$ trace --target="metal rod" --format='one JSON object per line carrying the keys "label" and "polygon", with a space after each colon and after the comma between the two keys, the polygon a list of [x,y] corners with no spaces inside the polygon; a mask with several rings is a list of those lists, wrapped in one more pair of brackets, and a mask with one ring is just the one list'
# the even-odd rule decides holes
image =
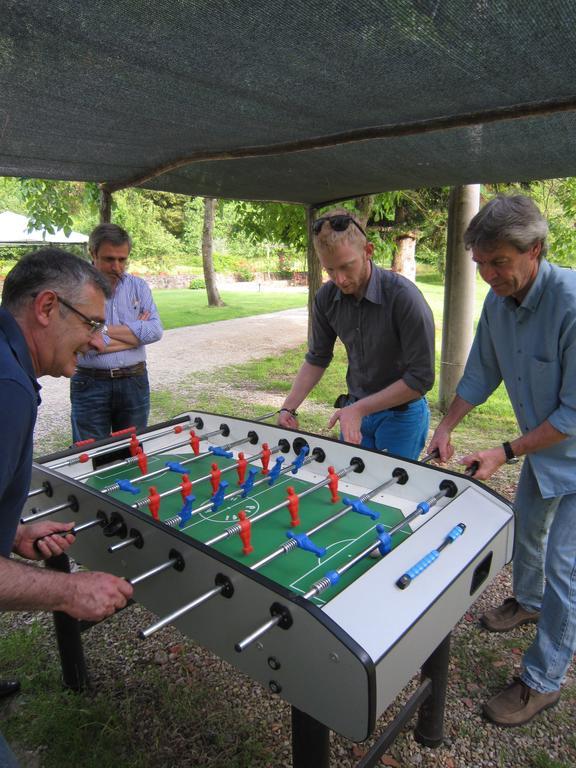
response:
{"label": "metal rod", "polygon": [[71,530],[63,533],[70,533],[76,535],[81,532],[89,529],[98,525],[102,527],[105,523],[103,518],[100,517],[93,520],[83,524],[76,526]]}
{"label": "metal rod", "polygon": [[68,501],[67,503],[58,505],[41,511],[36,512],[26,517],[22,518],[20,522],[23,524],[40,519],[55,513],[74,506],[74,502]]}
{"label": "metal rod", "polygon": [[252,420],[255,422],[260,422],[268,419],[271,418],[276,415],[281,411],[277,410],[275,411],[274,411],[259,417],[255,419]]}
{"label": "metal rod", "polygon": [[219,594],[225,589],[225,585],[220,585],[201,595],[189,603],[185,605],[146,628],[138,633],[141,638],[145,639],[168,624],[173,622],[193,609]]}
{"label": "metal rod", "polygon": [[[417,517],[425,513],[438,502],[438,500],[449,493],[449,488],[445,487],[424,502],[420,502],[414,511],[396,525],[388,532],[388,537],[392,536]],[[380,546],[381,542],[377,540],[363,550],[338,569],[334,572],[340,576],[346,572]],[[334,583],[326,577],[313,584],[311,589],[304,595],[304,599],[309,599],[319,594],[331,586]]]}
{"label": "metal rod", "polygon": [[[160,499],[175,494],[181,490],[180,485],[159,494]],[[144,499],[140,499],[132,505],[133,508],[140,509],[146,506],[149,502],[151,498],[147,497]],[[180,520],[180,516],[178,515],[162,522],[167,525],[173,526],[179,524]],[[261,458],[263,451],[245,458],[247,463],[252,463]],[[194,485],[209,479],[212,475],[208,474],[199,478],[194,481]],[[222,474],[237,468],[237,462],[221,470]],[[206,504],[196,510],[191,514],[208,509],[212,502],[206,502]],[[282,450],[280,445],[277,445],[270,449],[270,453],[274,454]],[[191,460],[185,460],[181,462],[184,466]],[[196,458],[202,458],[209,454],[202,454]]]}
{"label": "metal rod", "polygon": [[[237,524],[228,528],[221,534],[205,542],[206,546],[211,546],[238,533],[240,529]],[[286,506],[291,502],[288,499],[263,512],[249,519],[252,524],[253,524]],[[299,494],[295,494],[301,498],[311,493],[328,484],[330,477],[312,486]],[[355,467],[352,465],[345,471],[351,471]],[[256,482],[253,487],[259,483],[263,482],[267,479]],[[292,467],[287,467],[285,471],[289,471]],[[200,512],[202,508],[198,508],[196,512]],[[312,456],[309,460],[313,460]],[[224,499],[229,498],[225,496]]]}
{"label": "metal rod", "polygon": [[115,544],[108,547],[108,553],[114,553],[128,547],[138,542],[140,537],[134,536]]}
{"label": "metal rod", "polygon": [[[91,453],[89,450],[85,451],[79,456],[72,457],[57,464],[51,465],[52,468],[57,468],[61,466],[66,466],[81,462],[81,456],[86,456],[90,459],[116,450],[129,444],[129,438],[122,437],[112,443],[95,449]],[[156,438],[171,432],[176,432],[176,427],[191,421],[190,416],[185,416],[180,423],[172,426],[161,429],[153,434],[145,434],[139,437],[135,430],[132,434],[138,436],[140,442],[145,442]]]}
{"label": "metal rod", "polygon": [[[279,548],[251,566],[251,570],[257,570],[282,555],[294,550],[298,547],[296,540],[290,539]],[[353,509],[353,505],[347,505],[340,511],[316,526],[308,530],[305,535],[309,537],[341,518]],[[390,486],[398,482],[399,477],[394,477],[367,493],[362,498],[363,502],[368,500]]]}
{"label": "metal rod", "polygon": [[[115,469],[119,469],[125,466],[137,463],[139,457],[135,456],[130,456],[116,463],[109,464],[87,473],[76,476],[76,480],[83,480]],[[189,444],[189,437],[185,440],[181,440],[169,446],[160,447],[148,452],[148,457],[181,447]],[[167,470],[163,469],[151,474],[139,476],[139,480],[141,481],[155,474],[159,474]],[[118,490],[119,486],[115,482],[113,490]],[[111,492],[108,487],[101,492],[106,493]]]}
{"label": "metal rod", "polygon": [[178,562],[178,558],[173,558],[139,575],[127,580],[133,585],[138,584],[152,576],[158,574],[175,566]]}
{"label": "metal rod", "polygon": [[[244,493],[243,489],[240,488],[225,495],[222,501],[228,501]],[[210,500],[191,512],[195,515],[213,506],[213,502]],[[261,479],[254,482],[252,489],[268,481],[269,478],[266,476]],[[303,461],[302,466],[306,465],[312,461],[317,460],[315,456],[309,456]],[[179,520],[179,515],[169,521],[165,521],[166,524],[177,525]],[[279,476],[282,476],[288,473],[292,469],[291,465],[280,471]],[[221,538],[227,538],[228,534],[223,534]],[[208,544],[211,542],[205,542]]]}
{"label": "metal rod", "polygon": [[27,495],[27,498],[31,498],[41,494],[46,493],[46,489],[44,487],[40,488],[39,488],[29,491]]}
{"label": "metal rod", "polygon": [[276,615],[252,633],[239,642],[235,644],[235,650],[240,653],[247,647],[275,626],[281,621],[281,615]]}
{"label": "metal rod", "polygon": [[[167,467],[162,467],[161,469],[129,479],[129,483],[139,483],[161,475],[168,471]],[[211,450],[190,458],[181,460],[179,463],[184,466],[209,456],[212,454]],[[230,448],[250,441],[249,436],[221,446],[224,451]],[[161,498],[168,496],[180,490],[179,486],[159,494]],[[119,489],[119,485],[116,482],[101,492],[109,493]],[[149,499],[141,500],[132,506],[135,508],[139,508],[147,503]],[[235,469],[238,464],[234,464],[221,470],[222,473]],[[197,483],[210,478],[210,474],[193,481]],[[250,457],[246,460],[251,462],[254,458],[258,458],[261,454],[258,454],[254,457]],[[150,452],[149,456],[159,452],[164,452],[165,448],[160,451]],[[190,442],[187,439],[186,443]]]}

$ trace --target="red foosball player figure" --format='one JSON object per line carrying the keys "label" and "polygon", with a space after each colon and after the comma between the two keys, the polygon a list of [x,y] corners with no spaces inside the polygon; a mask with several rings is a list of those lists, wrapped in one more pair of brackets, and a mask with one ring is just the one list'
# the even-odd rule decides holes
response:
{"label": "red foosball player figure", "polygon": [[147,473],[148,465],[148,460],[143,448],[139,446],[137,454],[137,461],[141,474],[143,475]]}
{"label": "red foosball player figure", "polygon": [[149,488],[149,502],[148,504],[150,512],[152,516],[155,520],[159,520],[159,516],[160,504],[161,499],[156,487],[153,486]]}
{"label": "red foosball player figure", "polygon": [[237,462],[238,484],[239,486],[243,484],[245,480],[246,471],[247,467],[247,461],[243,452],[239,452]]}
{"label": "red foosball player figure", "polygon": [[221,475],[221,471],[216,463],[211,463],[211,474],[210,481],[212,488],[213,494],[215,494],[219,488]]}
{"label": "red foosball player figure", "polygon": [[238,518],[240,527],[240,532],[239,534],[242,541],[243,547],[242,551],[244,555],[247,555],[254,551],[250,543],[251,533],[251,521],[247,518],[245,510],[241,510],[238,514]]}
{"label": "red foosball player figure", "polygon": [[136,435],[132,433],[130,440],[129,447],[130,455],[134,457],[138,455],[138,449],[140,448],[140,444]]}
{"label": "red foosball player figure", "polygon": [[338,490],[339,478],[333,466],[328,466],[328,474],[330,478],[328,485],[329,489],[331,493],[331,502],[335,503],[339,501]]}
{"label": "red foosball player figure", "polygon": [[183,502],[186,502],[186,497],[192,494],[192,482],[191,482],[188,474],[183,474],[181,482],[181,494]]}
{"label": "red foosball player figure", "polygon": [[261,458],[262,466],[262,474],[267,475],[269,470],[268,470],[271,454],[268,443],[262,443],[262,454]]}
{"label": "red foosball player figure", "polygon": [[299,498],[295,491],[293,487],[287,487],[288,501],[288,508],[291,518],[291,526],[294,527],[300,525],[299,512]]}
{"label": "red foosball player figure", "polygon": [[200,438],[196,434],[194,430],[190,430],[190,444],[194,454],[197,456],[200,452]]}

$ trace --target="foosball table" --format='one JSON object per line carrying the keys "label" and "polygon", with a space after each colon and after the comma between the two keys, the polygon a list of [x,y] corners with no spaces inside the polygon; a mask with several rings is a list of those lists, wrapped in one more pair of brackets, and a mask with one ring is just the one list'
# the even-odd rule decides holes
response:
{"label": "foosball table", "polygon": [[[34,465],[24,523],[46,517],[75,521],[76,540],[70,554],[81,565],[126,577],[134,586],[134,598],[156,614],[159,620],[139,632],[143,639],[169,623],[293,705],[293,726],[307,742],[305,759],[294,753],[294,765],[326,765],[321,737],[316,755],[308,739],[319,729],[331,729],[354,741],[364,741],[374,730],[376,721],[410,680],[444,648],[441,672],[418,692],[411,711],[435,694],[442,718],[447,664],[446,640],[455,624],[513,555],[513,511],[507,502],[470,476],[306,433],[293,431],[262,422],[192,411],[139,433],[119,436],[40,459]],[[425,743],[441,742],[441,723],[427,736],[424,722],[421,735]],[[63,664],[73,651],[68,638],[61,637]]]}

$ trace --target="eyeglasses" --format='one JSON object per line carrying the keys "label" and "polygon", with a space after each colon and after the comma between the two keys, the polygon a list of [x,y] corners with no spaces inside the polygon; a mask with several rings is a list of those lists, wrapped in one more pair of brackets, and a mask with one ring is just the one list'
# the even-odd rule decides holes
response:
{"label": "eyeglasses", "polygon": [[337,214],[338,215],[320,217],[312,223],[313,234],[318,236],[325,222],[329,222],[330,225],[333,231],[341,232],[346,231],[351,223],[367,238],[366,232],[363,229],[355,220],[351,215]]}
{"label": "eyeglasses", "polygon": [[56,297],[61,304],[81,318],[91,329],[90,333],[93,335],[99,332],[106,333],[107,329],[105,322],[93,320],[77,309],[57,294]]}

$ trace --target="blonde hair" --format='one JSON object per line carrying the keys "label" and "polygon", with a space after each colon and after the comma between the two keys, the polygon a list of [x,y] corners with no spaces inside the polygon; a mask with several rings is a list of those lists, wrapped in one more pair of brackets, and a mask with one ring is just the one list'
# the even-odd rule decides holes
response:
{"label": "blonde hair", "polygon": [[[325,222],[322,227],[319,233],[314,235],[314,243],[316,250],[332,250],[340,244],[344,242],[363,250],[367,241],[360,230],[356,226],[350,225],[343,231],[337,231],[333,230],[329,223]],[[341,215],[348,216],[357,223],[360,228],[362,226],[357,216],[348,210],[341,208],[334,208],[320,215],[316,218],[321,219]]]}

